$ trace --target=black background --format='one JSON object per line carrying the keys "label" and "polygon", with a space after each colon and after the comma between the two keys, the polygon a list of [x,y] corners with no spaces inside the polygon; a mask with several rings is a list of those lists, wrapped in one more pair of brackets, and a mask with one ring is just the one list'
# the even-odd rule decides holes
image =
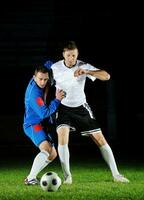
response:
{"label": "black background", "polygon": [[[101,125],[104,134],[116,153],[120,156],[131,157],[135,159],[141,157],[142,147],[143,142],[142,138],[143,126],[143,98],[138,94],[137,85],[141,85],[141,81],[136,81],[136,77],[131,74],[131,61],[132,57],[129,33],[128,25],[122,17],[116,18],[111,3],[102,1],[98,2],[90,2],[64,1],[48,1],[44,0],[40,1],[36,0],[28,1],[14,1],[13,2],[5,1],[4,5],[0,8],[1,12],[0,25],[0,90],[1,94],[0,101],[0,135],[1,155],[7,154],[12,155],[28,154],[30,148],[35,148],[31,142],[25,136],[22,129],[24,106],[24,93],[29,80],[33,74],[34,67],[39,64],[43,63],[49,59],[56,61],[62,58],[61,51],[61,45],[66,40],[75,40],[78,45],[80,53],[79,58],[107,71],[111,74],[111,80],[107,82],[103,82],[98,80],[93,83],[87,80],[86,91],[88,101]],[[70,144],[72,150],[77,148],[80,152],[81,146],[85,149],[88,144],[90,150],[94,147],[90,141],[76,135],[71,137]]]}

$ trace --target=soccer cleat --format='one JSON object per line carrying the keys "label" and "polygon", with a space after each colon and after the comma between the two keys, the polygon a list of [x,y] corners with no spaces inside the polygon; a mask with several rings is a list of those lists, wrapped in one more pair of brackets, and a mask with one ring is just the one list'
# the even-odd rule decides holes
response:
{"label": "soccer cleat", "polygon": [[120,174],[119,174],[115,176],[114,177],[114,182],[128,183],[130,182],[127,178]]}
{"label": "soccer cleat", "polygon": [[63,183],[64,184],[72,184],[72,175],[71,177],[70,175],[66,177]]}
{"label": "soccer cleat", "polygon": [[25,185],[39,185],[39,181],[36,179],[27,180],[29,179],[27,177],[24,181]]}

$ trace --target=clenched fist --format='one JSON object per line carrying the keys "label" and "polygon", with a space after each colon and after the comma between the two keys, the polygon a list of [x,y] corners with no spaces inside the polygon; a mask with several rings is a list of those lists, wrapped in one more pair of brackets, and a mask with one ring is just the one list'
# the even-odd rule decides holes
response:
{"label": "clenched fist", "polygon": [[56,99],[60,100],[61,101],[66,95],[66,94],[63,90],[59,89],[56,89]]}

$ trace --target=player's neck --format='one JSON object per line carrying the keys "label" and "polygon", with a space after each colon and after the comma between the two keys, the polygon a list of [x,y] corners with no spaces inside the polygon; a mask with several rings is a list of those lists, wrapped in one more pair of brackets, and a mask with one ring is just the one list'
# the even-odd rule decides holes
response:
{"label": "player's neck", "polygon": [[64,64],[67,68],[72,68],[76,66],[77,62],[76,60],[76,63],[74,65],[70,66],[67,65],[65,61],[63,62]]}

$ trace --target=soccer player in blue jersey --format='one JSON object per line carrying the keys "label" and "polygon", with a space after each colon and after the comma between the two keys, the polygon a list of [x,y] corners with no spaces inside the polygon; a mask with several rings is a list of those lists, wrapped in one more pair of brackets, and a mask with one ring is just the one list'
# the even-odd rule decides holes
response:
{"label": "soccer player in blue jersey", "polygon": [[40,151],[35,158],[29,174],[25,180],[25,184],[28,185],[34,185],[39,183],[38,179],[37,178],[38,173],[43,169],[51,162],[55,159],[57,155],[56,150],[54,146],[54,143],[50,134],[51,129],[50,129],[52,121],[52,114],[54,114],[59,106],[61,101],[65,96],[63,91],[58,89],[56,90],[55,97],[47,106],[46,102],[46,95],[45,95],[48,90],[47,90],[50,86],[49,80],[50,80],[49,74],[50,75],[49,71],[46,67],[42,66],[38,66],[35,70],[34,74],[27,87],[25,94],[25,110],[23,128],[25,133],[28,137]]}
{"label": "soccer player in blue jersey", "polygon": [[68,145],[69,141],[69,134],[71,129],[75,129],[83,135],[90,137],[99,148],[104,159],[108,165],[111,171],[114,181],[119,182],[130,182],[127,178],[120,174],[117,167],[113,153],[103,134],[101,129],[98,124],[94,116],[90,107],[87,102],[86,97],[84,90],[86,79],[87,77],[93,81],[97,79],[104,81],[108,81],[110,79],[110,75],[104,70],[99,69],[95,67],[88,63],[78,60],[78,49],[74,41],[70,41],[63,47],[63,57],[64,59],[54,63],[51,67],[53,71],[53,75],[56,83],[56,88],[64,90],[66,93],[66,98],[62,99],[60,107],[58,109],[57,129],[58,139],[58,152],[64,174],[64,184],[72,184],[72,175],[70,170],[69,155],[70,157]]}

